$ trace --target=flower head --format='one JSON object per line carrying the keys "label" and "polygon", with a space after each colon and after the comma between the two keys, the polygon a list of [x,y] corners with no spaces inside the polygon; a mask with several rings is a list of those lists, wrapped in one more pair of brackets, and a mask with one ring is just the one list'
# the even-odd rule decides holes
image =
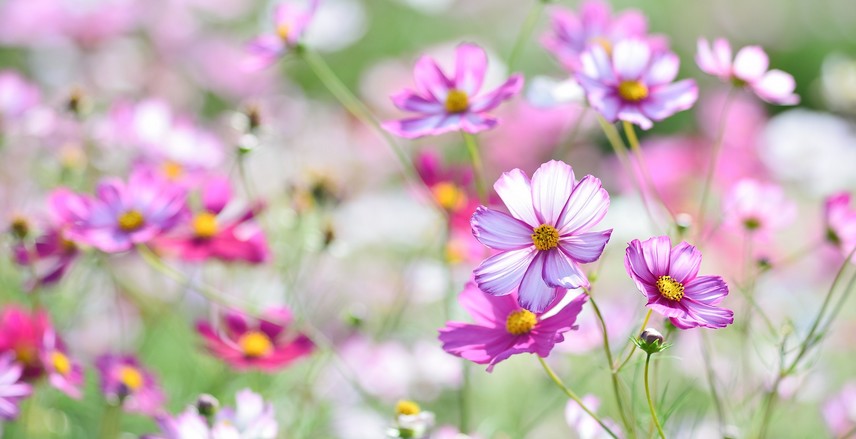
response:
{"label": "flower head", "polygon": [[201,414],[196,406],[190,406],[183,412],[176,416],[158,416],[157,420],[163,435],[163,439],[233,439],[237,438],[246,439],[272,439],[278,436],[278,425],[272,405],[264,401],[261,396],[247,388],[238,392],[236,396],[236,408],[223,408],[209,421],[204,414]]}
{"label": "flower head", "polygon": [[544,312],[563,290],[589,286],[589,281],[579,264],[593,262],[599,258],[613,230],[593,232],[589,231],[606,215],[610,198],[598,179],[590,175],[577,182],[572,167],[560,161],[551,161],[542,165],[533,175],[532,180],[522,171],[517,169],[503,174],[493,187],[511,214],[480,206],[472,216],[471,223],[474,236],[483,244],[500,252],[482,262],[474,271],[475,281],[480,289],[491,295],[502,296],[518,288],[519,302],[523,308],[536,313]]}
{"label": "flower head", "polygon": [[758,235],[767,235],[773,230],[785,227],[794,220],[796,213],[796,206],[791,200],[787,199],[782,188],[775,184],[762,183],[752,179],[742,179],[735,184],[729,192],[724,203],[725,222],[733,228]]}
{"label": "flower head", "polygon": [[15,262],[20,265],[32,267],[35,273],[35,279],[30,280],[29,289],[39,286],[49,285],[58,282],[63,276],[79,254],[78,245],[66,238],[62,228],[53,226],[40,236],[35,238],[33,244],[29,245],[23,241],[17,242],[14,248]]}
{"label": "flower head", "polygon": [[630,242],[626,251],[625,266],[627,272],[636,284],[638,289],[648,297],[647,306],[669,318],[677,328],[686,329],[698,327],[723,328],[733,322],[733,311],[718,306],[728,293],[728,288],[724,280],[718,276],[698,276],[702,256],[699,250],[684,241],[672,248],[669,236],[652,237],[645,241],[634,240]]}
{"label": "flower head", "polygon": [[19,411],[18,405],[20,401],[28,396],[32,393],[32,387],[28,384],[21,382],[23,367],[20,363],[15,362],[15,355],[11,353],[2,353],[0,356],[0,420],[12,420],[18,417]]}
{"label": "flower head", "polygon": [[40,100],[40,91],[36,86],[30,83],[16,72],[11,70],[2,70],[0,73],[0,123],[5,120],[13,120],[19,117],[37,105]]}
{"label": "flower head", "polygon": [[851,208],[851,195],[845,191],[831,196],[826,199],[824,209],[824,214],[826,226],[826,237],[829,242],[839,247],[843,254],[848,255],[856,248],[856,209]]}
{"label": "flower head", "polygon": [[534,313],[519,306],[516,293],[497,297],[483,292],[473,282],[469,282],[459,296],[459,301],[462,306],[473,318],[476,323],[449,322],[441,329],[439,338],[446,352],[480,364],[488,364],[487,370],[491,372],[495,365],[513,355],[523,353],[534,353],[542,357],[547,357],[555,345],[564,340],[563,333],[577,329],[575,322],[587,298],[586,294],[581,294],[551,316],[545,318],[543,313]]}
{"label": "flower head", "polygon": [[248,45],[248,56],[244,65],[247,70],[257,70],[265,68],[275,63],[277,59],[298,46],[318,7],[319,0],[309,0],[309,4],[304,7],[298,6],[292,1],[286,1],[276,5],[273,16],[273,32],[262,34],[251,41]]}
{"label": "flower head", "polygon": [[84,384],[84,379],[83,368],[77,361],[70,357],[66,348],[55,332],[51,329],[45,335],[40,353],[40,360],[48,377],[49,383],[55,388],[61,391],[70,397],[77,399],[82,398],[82,388]]}
{"label": "flower head", "polygon": [[165,401],[165,397],[152,374],[142,366],[134,356],[107,354],[99,357],[96,361],[96,365],[99,371],[101,380],[101,390],[108,399],[114,403],[121,404],[124,410],[153,416],[159,413]]}
{"label": "flower head", "polygon": [[401,110],[419,113],[416,117],[401,120],[385,122],[382,126],[388,131],[403,138],[414,138],[445,133],[452,131],[462,131],[473,134],[495,127],[498,123],[498,119],[486,113],[503,102],[517,95],[523,86],[523,77],[519,74],[511,75],[507,81],[492,91],[483,93],[481,91],[487,68],[487,55],[482,48],[474,44],[466,43],[459,45],[456,50],[455,71],[453,76],[447,76],[432,58],[423,55],[417,62],[414,69],[414,77],[416,84],[416,91],[406,90],[392,96],[393,103]]}
{"label": "flower head", "polygon": [[746,46],[738,51],[736,56],[732,61],[732,50],[728,41],[721,38],[714,41],[713,46],[705,39],[699,39],[696,57],[696,62],[702,71],[738,86],[746,87],[763,100],[772,104],[787,105],[794,105],[799,103],[800,97],[793,93],[796,85],[792,75],[777,69],[768,70],[769,64],[768,56],[760,46]]}
{"label": "flower head", "polygon": [[285,308],[274,308],[268,310],[262,319],[252,321],[244,314],[231,310],[224,313],[222,317],[222,327],[219,331],[209,322],[199,322],[196,329],[204,339],[206,347],[211,353],[238,370],[256,368],[269,372],[280,370],[300,358],[308,355],[314,350],[314,343],[304,334],[287,331],[292,322],[291,312]]}
{"label": "flower head", "polygon": [[620,120],[639,125],[643,130],[653,127],[653,121],[660,121],[676,113],[690,108],[697,101],[698,91],[695,81],[690,79],[673,82],[677,75],[680,62],[677,56],[671,52],[654,50],[648,42],[636,39],[630,39],[617,42],[611,53],[596,45],[591,47],[581,55],[582,68],[576,73],[576,78],[585,91],[589,104],[611,123]]}

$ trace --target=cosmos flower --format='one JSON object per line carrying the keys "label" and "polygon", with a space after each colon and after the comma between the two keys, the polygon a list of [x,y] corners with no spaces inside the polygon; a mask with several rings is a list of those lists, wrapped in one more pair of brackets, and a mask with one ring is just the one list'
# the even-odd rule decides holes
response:
{"label": "cosmos flower", "polygon": [[581,55],[582,68],[576,73],[576,78],[585,91],[589,104],[611,123],[620,120],[635,124],[646,130],[653,126],[653,121],[660,121],[676,113],[690,108],[697,101],[698,91],[695,81],[691,79],[674,82],[678,72],[680,61],[674,53],[666,51],[655,51],[648,42],[636,39],[618,41],[610,54],[598,45],[591,47]]}
{"label": "cosmos flower", "polygon": [[0,73],[0,124],[3,121],[15,120],[37,105],[40,100],[40,91],[36,86],[30,83],[16,72],[11,70],[2,70]]}
{"label": "cosmos flower", "polygon": [[[272,439],[278,436],[278,427],[273,406],[263,400],[261,396],[248,389],[243,389],[236,394],[236,409],[227,407],[220,410],[210,420],[200,413],[196,406],[190,406],[183,412],[175,416],[160,415],[156,418],[161,431],[161,436],[155,436],[161,439]],[[153,435],[148,437],[154,439]]]}
{"label": "cosmos flower", "polygon": [[698,276],[702,255],[695,247],[684,241],[672,248],[669,236],[652,237],[644,242],[637,240],[630,242],[626,250],[625,267],[628,274],[634,281],[641,292],[647,296],[648,300],[647,306],[670,319],[675,326],[681,329],[688,329],[697,327],[722,328],[733,322],[733,311],[717,306],[729,292],[728,287],[720,276]]}
{"label": "cosmos flower", "polygon": [[319,0],[310,0],[306,7],[299,7],[292,1],[288,1],[277,4],[274,10],[274,32],[262,34],[251,41],[247,49],[248,55],[243,67],[251,71],[265,68],[273,64],[282,56],[299,44],[318,7]]}
{"label": "cosmos flower", "polygon": [[445,164],[434,152],[424,151],[417,155],[414,161],[414,166],[420,178],[430,191],[438,205],[448,212],[450,221],[455,228],[462,227],[469,228],[469,217],[478,205],[477,198],[473,184],[473,178],[471,166]]}
{"label": "cosmos flower", "polygon": [[762,183],[753,179],[742,179],[735,184],[728,193],[724,202],[723,213],[725,217],[724,222],[736,230],[742,230],[757,235],[765,236],[774,230],[784,228],[793,221],[796,215],[796,205],[786,197],[782,188],[776,184]]}
{"label": "cosmos flower", "polygon": [[841,192],[828,197],[825,202],[824,209],[824,217],[826,228],[826,237],[829,242],[837,246],[841,250],[844,255],[849,255],[856,246],[856,209],[851,208],[851,195],[847,192]]}
{"label": "cosmos flower", "polygon": [[488,364],[487,372],[492,371],[495,365],[513,355],[523,353],[534,353],[542,357],[547,357],[557,343],[561,343],[564,339],[563,333],[579,328],[574,323],[588,297],[582,293],[550,317],[543,317],[543,313],[534,313],[519,306],[516,292],[499,297],[484,293],[473,282],[469,282],[459,296],[460,305],[474,318],[474,324],[458,322],[448,322],[445,327],[439,330],[439,338],[446,352],[480,364]]}
{"label": "cosmos flower", "polygon": [[273,308],[266,311],[262,319],[252,321],[245,315],[233,310],[226,311],[222,316],[222,328],[217,329],[209,322],[197,322],[197,330],[204,339],[205,345],[209,352],[239,370],[255,368],[268,372],[278,371],[300,358],[309,355],[314,349],[314,343],[304,334],[288,330],[292,322],[291,312],[285,308]]}
{"label": "cosmos flower", "polygon": [[856,382],[851,381],[844,384],[839,392],[824,404],[822,410],[823,417],[830,432],[832,437],[847,437],[856,427]]}
{"label": "cosmos flower", "polygon": [[485,51],[475,44],[463,43],[456,47],[455,67],[454,76],[447,76],[432,58],[423,55],[417,62],[414,68],[415,91],[407,89],[391,97],[395,106],[402,110],[418,113],[416,117],[401,120],[384,122],[383,127],[394,135],[406,138],[415,138],[455,131],[462,131],[473,134],[495,127],[498,123],[498,119],[486,113],[498,106],[504,101],[510,99],[519,93],[523,85],[523,76],[519,74],[512,74],[507,81],[490,92],[480,93],[486,73],[488,60]]}
{"label": "cosmos flower", "polygon": [[0,420],[14,420],[20,414],[19,405],[20,401],[28,396],[32,393],[32,387],[28,384],[21,382],[21,378],[23,371],[23,366],[19,363],[15,362],[15,355],[11,353],[0,354]]}
{"label": "cosmos flower", "polygon": [[185,213],[186,190],[182,187],[160,178],[145,170],[136,170],[130,176],[127,183],[115,178],[104,179],[97,185],[95,197],[77,194],[65,188],[56,189],[50,196],[49,202],[55,216],[62,224],[69,239],[90,245],[108,253],[122,252],[131,249],[134,245],[147,243],[170,229],[178,223]]}
{"label": "cosmos flower", "polygon": [[799,103],[800,97],[793,93],[796,85],[792,75],[777,69],[768,70],[769,64],[768,56],[760,46],[746,46],[738,51],[736,56],[732,61],[732,49],[727,40],[721,38],[714,41],[712,46],[707,40],[699,38],[696,59],[697,64],[702,71],[738,86],[747,88],[763,100],[772,104],[787,105],[794,105]]}
{"label": "cosmos flower", "polygon": [[579,264],[593,262],[599,258],[613,230],[593,232],[588,231],[605,216],[609,205],[609,194],[602,188],[600,180],[590,175],[577,182],[572,167],[560,161],[551,161],[542,165],[533,175],[532,180],[522,171],[517,169],[503,174],[493,187],[509,211],[511,215],[481,206],[473,214],[471,224],[474,236],[484,245],[500,252],[482,262],[474,271],[475,281],[482,291],[500,297],[518,288],[520,306],[536,313],[542,312],[555,300],[561,289],[572,289],[589,286],[589,281]]}
{"label": "cosmos flower", "polygon": [[32,289],[38,286],[50,285],[59,281],[67,271],[79,254],[79,249],[75,243],[65,238],[63,229],[53,226],[40,236],[35,238],[32,247],[23,241],[16,243],[13,249],[16,263],[23,266],[32,266],[37,277],[29,282],[28,289]]}
{"label": "cosmos flower", "polygon": [[50,385],[76,400],[82,398],[82,388],[84,384],[84,378],[83,369],[81,365],[70,357],[63,342],[51,328],[45,335],[39,355]]}
{"label": "cosmos flower", "polygon": [[161,410],[165,402],[165,397],[152,374],[143,368],[135,357],[128,355],[105,354],[97,358],[96,365],[99,371],[101,382],[101,391],[111,403],[120,404],[125,411],[139,413],[151,416],[157,415]]}

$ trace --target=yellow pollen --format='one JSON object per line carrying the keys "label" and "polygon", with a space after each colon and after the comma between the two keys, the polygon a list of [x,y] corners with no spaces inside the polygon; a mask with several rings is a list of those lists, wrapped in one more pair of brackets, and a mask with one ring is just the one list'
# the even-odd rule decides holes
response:
{"label": "yellow pollen", "polygon": [[397,402],[395,409],[396,415],[414,415],[419,414],[421,410],[419,405],[413,401],[407,400],[401,400]]}
{"label": "yellow pollen", "polygon": [[257,358],[267,355],[273,348],[273,344],[267,335],[258,331],[249,331],[239,339],[238,344],[246,357]]}
{"label": "yellow pollen", "polygon": [[176,162],[172,161],[168,161],[162,164],[162,171],[165,176],[170,180],[175,180],[179,178],[183,174],[184,170],[183,166]]}
{"label": "yellow pollen", "polygon": [[542,224],[534,229],[531,236],[536,249],[543,251],[549,250],[557,247],[559,239],[559,232],[552,226],[546,224]]}
{"label": "yellow pollen", "polygon": [[145,221],[143,215],[139,211],[135,210],[130,210],[119,216],[118,220],[118,224],[120,229],[126,232],[132,232],[142,227]]}
{"label": "yellow pollen", "polygon": [[142,387],[144,379],[142,374],[137,368],[130,366],[122,366],[119,373],[119,378],[120,382],[124,384],[130,391],[135,391]]}
{"label": "yellow pollen", "polygon": [[676,281],[670,276],[660,276],[656,282],[657,289],[662,296],[673,301],[680,301],[684,294],[684,285],[681,283]]}
{"label": "yellow pollen", "polygon": [[58,351],[54,351],[51,355],[51,361],[55,370],[59,373],[64,376],[68,374],[71,369],[71,363],[68,357],[62,353]]}
{"label": "yellow pollen", "polygon": [[198,214],[193,218],[192,225],[195,235],[200,238],[210,238],[214,236],[218,233],[218,224],[216,216],[214,214],[207,212],[203,212]]}
{"label": "yellow pollen", "polygon": [[446,210],[456,210],[462,207],[466,202],[466,194],[455,185],[449,182],[442,182],[435,185],[431,188],[433,194],[438,204]]}
{"label": "yellow pollen", "polygon": [[607,38],[600,36],[594,37],[589,40],[589,44],[598,45],[603,48],[607,55],[611,55],[613,49],[612,44]]}
{"label": "yellow pollen", "polygon": [[37,360],[37,352],[35,348],[31,346],[25,345],[18,345],[13,348],[16,356],[16,361],[20,362],[26,366],[35,365]]}
{"label": "yellow pollen", "polygon": [[287,42],[289,34],[290,30],[288,25],[284,24],[281,24],[276,27],[276,33],[279,38]]}
{"label": "yellow pollen", "polygon": [[509,314],[507,318],[506,325],[507,332],[514,335],[522,335],[530,332],[537,322],[537,318],[535,314],[522,308],[521,310],[515,311]]}
{"label": "yellow pollen", "polygon": [[623,81],[619,84],[618,93],[624,100],[632,102],[638,102],[648,97],[649,91],[647,86],[641,82],[633,80],[635,81]]}
{"label": "yellow pollen", "polygon": [[460,113],[466,111],[469,106],[469,100],[467,94],[461,90],[451,89],[448,93],[445,102],[445,108],[448,113]]}

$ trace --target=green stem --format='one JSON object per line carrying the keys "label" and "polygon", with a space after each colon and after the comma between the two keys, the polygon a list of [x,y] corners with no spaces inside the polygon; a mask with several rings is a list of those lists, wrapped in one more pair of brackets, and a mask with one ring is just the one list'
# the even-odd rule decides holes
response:
{"label": "green stem", "polygon": [[649,383],[649,365],[651,356],[649,353],[646,358],[645,366],[644,371],[644,382],[647,400],[653,422],[658,432],[661,439],[665,439],[665,435],[658,419],[656,413],[653,402],[651,396],[650,388]]}
{"label": "green stem", "polygon": [[122,411],[121,404],[116,404],[108,403],[104,409],[101,420],[99,436],[99,439],[118,439],[120,434],[120,427]]}
{"label": "green stem", "polygon": [[525,43],[529,40],[544,7],[546,2],[545,0],[534,0],[534,3],[530,9],[528,14],[519,32],[512,49],[508,62],[508,67],[510,71],[513,71],[520,54]]}
{"label": "green stem", "polygon": [[553,381],[569,398],[578,403],[581,408],[588,414],[611,436],[616,439],[619,438],[595,413],[591,411],[575,393],[567,387],[549,366],[542,357],[538,356],[537,357],[540,363],[548,375]]}
{"label": "green stem", "polygon": [[709,197],[713,179],[717,166],[718,159],[722,148],[728,112],[736,94],[736,88],[732,87],[729,92],[723,105],[719,118],[719,126],[713,147],[707,171],[698,214],[698,235],[699,239],[703,234],[704,217],[706,210],[707,201]]}
{"label": "green stem", "polygon": [[481,202],[484,206],[488,204],[488,197],[485,179],[483,163],[481,157],[477,141],[474,135],[462,131],[463,138],[464,138],[471,161],[477,190]]}
{"label": "green stem", "polygon": [[[636,347],[637,347],[635,343],[629,343],[631,346],[630,351],[624,360],[616,368],[614,365],[612,366],[616,373],[620,372],[620,371],[627,363],[630,359],[635,351]],[[635,335],[640,334],[645,330],[652,314],[653,310],[649,309],[644,319],[640,329]]]}
{"label": "green stem", "polygon": [[669,214],[673,225],[677,225],[678,221],[675,215],[668,206],[655,186],[651,177],[648,171],[648,167],[641,151],[640,143],[636,134],[635,129],[633,124],[623,120],[623,128],[628,140],[630,147],[636,158],[644,181],[650,191],[661,205],[664,210]]}
{"label": "green stem", "polygon": [[701,335],[702,337],[701,347],[706,373],[706,375],[711,394],[714,404],[720,429],[724,428],[725,424],[725,412],[716,385],[716,379],[714,371],[712,367],[712,362],[710,352],[709,342],[706,331],[702,331]]}

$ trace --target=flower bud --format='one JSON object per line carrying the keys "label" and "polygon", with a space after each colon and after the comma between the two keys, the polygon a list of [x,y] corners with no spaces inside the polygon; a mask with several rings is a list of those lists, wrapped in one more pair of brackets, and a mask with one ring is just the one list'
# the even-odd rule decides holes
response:
{"label": "flower bud", "polygon": [[219,409],[219,401],[213,396],[209,394],[201,394],[198,398],[196,403],[196,407],[199,414],[207,418],[208,418],[216,414]]}
{"label": "flower bud", "polygon": [[671,346],[665,343],[665,338],[660,332],[652,328],[646,328],[639,337],[634,338],[633,341],[637,346],[649,355],[660,352],[661,352]]}

